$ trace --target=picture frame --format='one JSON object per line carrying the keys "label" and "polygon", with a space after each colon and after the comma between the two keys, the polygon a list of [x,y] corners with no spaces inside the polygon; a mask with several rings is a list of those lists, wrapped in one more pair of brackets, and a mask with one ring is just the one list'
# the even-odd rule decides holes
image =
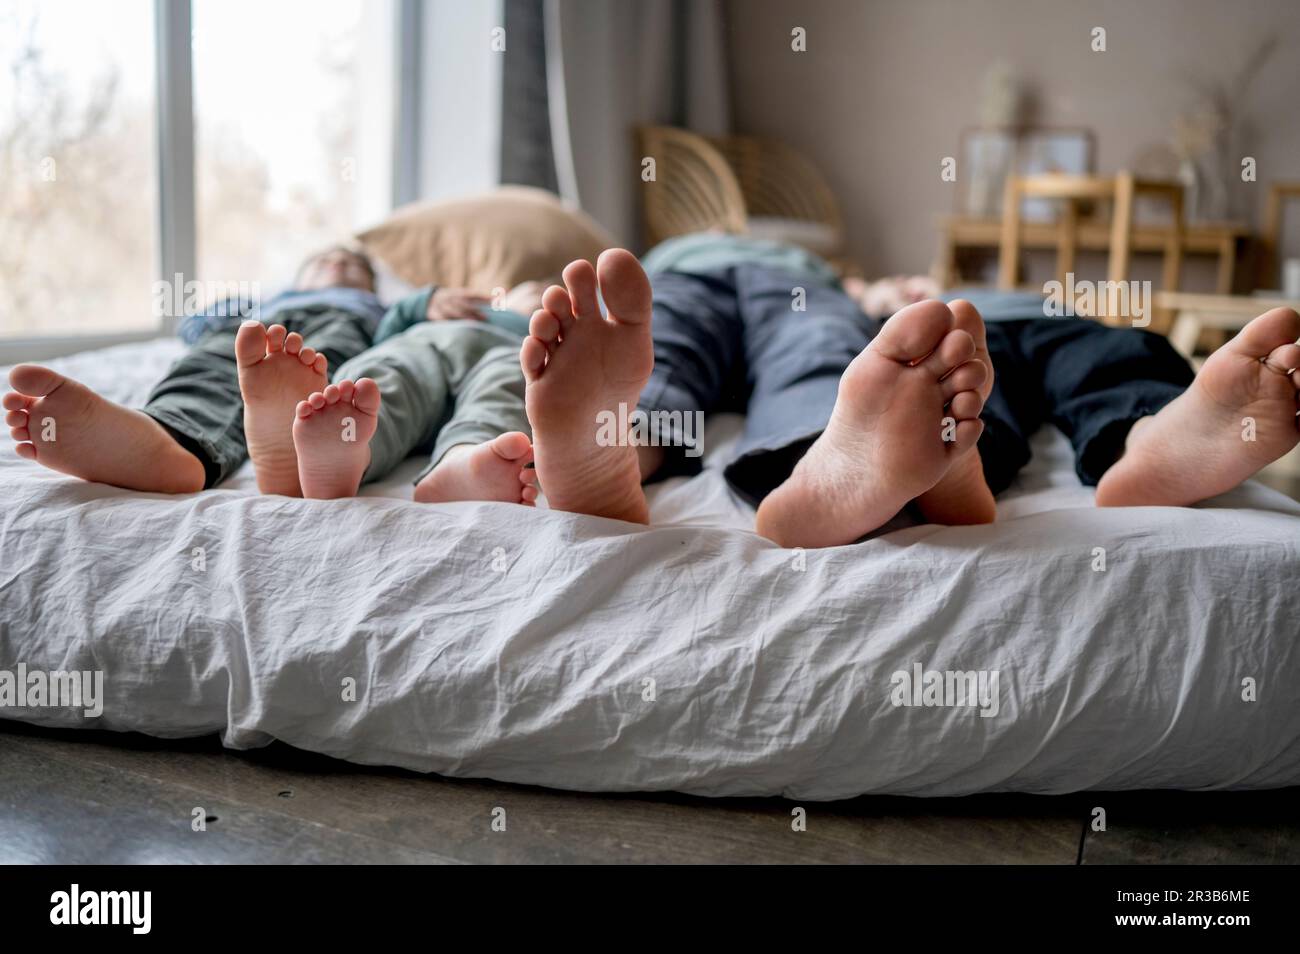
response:
{"label": "picture frame", "polygon": [[[1012,173],[1024,175],[1058,172],[1073,174],[1088,174],[1095,171],[1095,134],[1088,127],[972,127],[962,131],[960,152],[965,174],[959,174],[958,181],[964,186],[958,193],[959,213],[984,220],[1001,218],[1003,193],[1007,176]],[[1022,207],[1023,221],[1050,222],[1056,218],[1056,205],[1049,200],[1026,199]]]}

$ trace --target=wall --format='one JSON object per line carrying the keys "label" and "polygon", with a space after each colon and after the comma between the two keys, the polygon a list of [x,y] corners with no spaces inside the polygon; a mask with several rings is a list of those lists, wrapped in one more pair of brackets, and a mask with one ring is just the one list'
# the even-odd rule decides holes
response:
{"label": "wall", "polygon": [[[781,136],[808,154],[826,173],[845,210],[851,252],[871,274],[924,271],[937,256],[939,216],[955,211],[955,184],[940,182],[940,158],[958,155],[960,130],[977,123],[982,80],[991,63],[1004,59],[1038,94],[1037,120],[1048,125],[1090,125],[1097,134],[1099,169],[1104,172],[1127,166],[1142,147],[1168,137],[1174,116],[1193,102],[1191,77],[1230,76],[1263,37],[1276,33],[1282,42],[1240,107],[1254,134],[1248,153],[1257,157],[1259,182],[1243,188],[1243,207],[1260,217],[1269,179],[1300,179],[1300,4],[1294,0],[1095,0],[1086,4],[1061,0],[804,0],[729,0],[727,11],[733,117],[736,131]],[[792,53],[790,35],[795,25],[807,29],[807,53]],[[1107,29],[1107,52],[1097,54],[1089,48],[1094,25]],[[1299,228],[1292,230],[1291,255],[1300,255]],[[1205,283],[1206,268],[1192,282]]]}

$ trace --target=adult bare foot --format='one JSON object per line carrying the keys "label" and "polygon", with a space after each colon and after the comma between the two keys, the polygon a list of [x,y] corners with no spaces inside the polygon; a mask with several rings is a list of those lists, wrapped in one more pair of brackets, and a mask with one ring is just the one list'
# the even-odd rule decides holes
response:
{"label": "adult bare foot", "polygon": [[323,391],[314,393],[297,405],[292,435],[302,496],[315,499],[332,499],[355,496],[363,475],[371,460],[369,444],[376,430],[381,397],[377,384],[369,377],[354,381],[345,379],[329,385]]}
{"label": "adult bare foot", "polygon": [[1252,320],[1232,340],[1209,357],[1188,389],[1154,416],[1138,422],[1131,430],[1123,456],[1104,474],[1097,488],[1096,503],[1100,506],[1186,506],[1230,490],[1300,443],[1300,370],[1300,315],[1288,308],[1276,308]]}
{"label": "adult bare foot", "polygon": [[283,325],[264,326],[256,321],[247,321],[238,329],[235,345],[240,388],[244,401],[244,426],[249,455],[253,462],[258,486],[263,493],[301,496],[301,490],[292,432],[298,404],[314,392],[324,391],[327,383],[325,357],[304,346],[302,337],[296,333],[287,333]]}
{"label": "adult bare foot", "polygon": [[[991,524],[996,517],[996,503],[984,477],[982,461],[977,447],[958,457],[937,484],[914,501],[923,515],[931,523],[947,525]],[[970,334],[975,343],[975,358],[985,366],[986,375],[978,390],[982,401],[986,401],[994,386],[994,370],[987,346],[987,336],[982,317],[969,301],[958,299],[947,304],[953,315],[953,326]]]}
{"label": "adult bare foot", "polygon": [[[651,331],[651,288],[637,258],[623,249],[610,249],[601,254],[596,269],[583,259],[572,263],[563,272],[566,288],[551,286],[543,295],[543,309],[532,314],[529,336],[521,349],[521,361],[527,384],[527,413],[533,429],[537,473],[551,508],[641,523],[648,522],[648,510],[641,483],[636,447],[622,434],[611,440],[597,440],[602,411],[613,412],[616,420],[626,420],[629,414],[618,414],[619,406],[634,409],[654,364]],[[597,282],[610,315],[602,317],[597,300]]]}
{"label": "adult bare foot", "polygon": [[1,399],[18,455],[63,473],[132,490],[171,493],[188,493],[204,489],[205,473],[201,461],[183,448],[160,423],[142,412],[113,403],[83,385],[52,370],[37,365],[17,365],[8,375],[12,389]]}
{"label": "adult bare foot", "polygon": [[477,445],[458,445],[450,449],[433,469],[416,486],[413,497],[417,502],[432,503],[459,501],[496,501],[532,505],[537,498],[536,471],[526,466],[533,461],[533,448],[528,436],[522,432],[511,431]]}
{"label": "adult bare foot", "polygon": [[853,360],[841,379],[837,401],[825,431],[802,458],[789,479],[764,499],[756,516],[756,532],[786,547],[822,547],[849,544],[887,521],[907,503],[936,485],[956,458],[972,449],[982,430],[980,386],[987,371],[974,357],[976,346],[969,332],[954,329],[952,312],[939,301],[927,301],[908,306],[889,319],[874,340]]}

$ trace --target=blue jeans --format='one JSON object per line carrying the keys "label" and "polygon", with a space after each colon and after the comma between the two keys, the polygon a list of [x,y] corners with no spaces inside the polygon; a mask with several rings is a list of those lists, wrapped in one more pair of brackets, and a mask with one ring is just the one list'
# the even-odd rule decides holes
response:
{"label": "blue jeans", "polygon": [[[828,422],[844,369],[878,332],[884,321],[867,316],[839,289],[813,277],[759,265],[743,264],[707,273],[666,272],[653,275],[655,368],[639,402],[645,412],[739,412],[747,415],[744,433],[724,470],[726,479],[739,494],[755,505],[785,479]],[[1030,458],[1029,438],[1043,423],[1052,422],[1071,440],[1080,481],[1093,486],[1122,452],[1127,433],[1136,420],[1159,410],[1191,384],[1193,371],[1163,337],[1142,330],[1113,328],[1083,318],[1027,318],[1023,300],[1017,308],[996,306],[984,315],[997,381],[981,415],[986,425],[978,446],[986,479],[995,494],[1005,489]],[[656,477],[694,473],[700,459],[686,456],[681,447],[666,447],[664,464]]]}

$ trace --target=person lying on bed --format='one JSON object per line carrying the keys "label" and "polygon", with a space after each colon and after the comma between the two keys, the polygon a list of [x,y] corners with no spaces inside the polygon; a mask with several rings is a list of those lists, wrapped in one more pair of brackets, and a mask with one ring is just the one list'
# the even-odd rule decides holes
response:
{"label": "person lying on bed", "polygon": [[[340,496],[354,493],[362,480],[382,477],[415,448],[437,437],[431,464],[418,478],[417,500],[498,499],[523,502],[536,494],[520,477],[531,455],[522,403],[523,385],[515,353],[526,328],[525,312],[540,301],[536,282],[516,287],[497,309],[485,309],[488,299],[464,289],[428,288],[401,301],[386,314],[375,293],[373,268],[363,253],[340,246],[311,255],[299,270],[292,289],[261,305],[257,320],[240,321],[237,308],[185,318],[181,335],[193,344],[139,410],[119,406],[53,370],[31,364],[13,367],[3,403],[18,455],[84,479],[141,491],[185,493],[216,486],[251,456],[261,491],[292,496]],[[328,386],[327,368],[340,365],[336,384]]]}
{"label": "person lying on bed", "polygon": [[[826,263],[807,252],[733,236],[697,235],[670,240],[648,253],[644,267],[626,250],[607,250],[596,265],[575,261],[545,293],[520,354],[540,486],[554,508],[644,523],[648,518],[642,480],[699,468],[671,434],[668,446],[634,446],[626,434],[598,440],[598,421],[631,420],[619,406],[648,412],[747,411],[746,430],[724,472],[733,489],[757,506],[756,530],[784,547],[822,547],[852,543],[886,522],[911,501],[931,523],[982,524],[995,519],[995,497],[1030,458],[1028,438],[1045,421],[1059,426],[1073,443],[1079,479],[1096,488],[1098,506],[1186,506],[1225,492],[1289,451],[1300,441],[1300,315],[1285,307],[1264,312],[1206,361],[1198,375],[1161,335],[1075,318],[1043,318],[1041,303],[987,326],[969,300],[909,304],[886,321],[868,317],[842,290]],[[597,289],[609,312],[602,318]]]}

